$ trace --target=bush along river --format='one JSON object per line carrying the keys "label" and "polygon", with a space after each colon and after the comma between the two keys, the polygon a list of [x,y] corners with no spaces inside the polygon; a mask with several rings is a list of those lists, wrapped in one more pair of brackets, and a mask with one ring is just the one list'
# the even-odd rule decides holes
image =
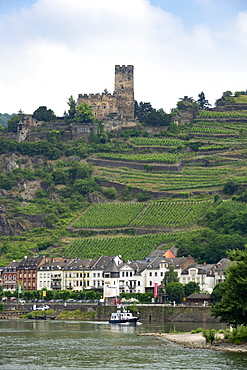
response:
{"label": "bush along river", "polygon": [[207,349],[189,349],[155,336],[145,336],[140,334],[148,333],[169,332],[170,330],[189,331],[198,327],[211,328],[220,328],[222,324],[188,323],[143,323],[137,326],[111,325],[107,322],[87,322],[51,320],[47,321],[21,320],[0,320],[0,369],[9,370],[19,369],[23,370],[86,369],[184,369],[193,370],[204,369],[230,370],[234,369],[243,370],[247,368],[247,356],[244,354],[212,351]]}

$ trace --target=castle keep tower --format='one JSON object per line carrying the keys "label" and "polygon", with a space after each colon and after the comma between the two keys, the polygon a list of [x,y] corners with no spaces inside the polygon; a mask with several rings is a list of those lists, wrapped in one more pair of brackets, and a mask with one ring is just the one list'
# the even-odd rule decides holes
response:
{"label": "castle keep tower", "polygon": [[118,111],[123,118],[130,119],[134,119],[134,66],[130,65],[126,66],[122,66],[116,65],[115,68],[115,92],[114,92],[117,97],[117,103]]}
{"label": "castle keep tower", "polygon": [[88,103],[92,108],[95,118],[95,119],[102,120],[112,117],[118,117],[119,119],[132,120],[134,119],[134,68],[132,65],[124,66],[115,65],[115,90],[113,94],[79,94],[77,103],[80,104],[84,102]]}

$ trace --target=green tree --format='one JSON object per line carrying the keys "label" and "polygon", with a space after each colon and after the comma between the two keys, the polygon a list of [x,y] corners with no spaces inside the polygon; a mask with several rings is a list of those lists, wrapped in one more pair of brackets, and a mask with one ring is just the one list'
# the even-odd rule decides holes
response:
{"label": "green tree", "polygon": [[13,115],[8,121],[8,125],[7,129],[9,132],[13,132],[16,133],[17,131],[17,127],[18,123],[20,120],[20,119],[19,115]]}
{"label": "green tree", "polygon": [[136,117],[142,122],[144,122],[149,113],[153,110],[152,105],[149,103],[140,102],[139,105],[137,101],[135,101],[135,117]]}
{"label": "green tree", "polygon": [[84,102],[77,106],[77,112],[75,118],[76,121],[82,123],[93,123],[94,121],[94,116],[92,111],[92,107],[90,106],[85,102]]}
{"label": "green tree", "polygon": [[170,122],[170,115],[165,113],[163,109],[162,108],[158,110],[154,109],[150,112],[148,114],[143,120],[143,121],[146,125],[153,126],[168,126]]}
{"label": "green tree", "polygon": [[175,267],[172,265],[170,265],[167,272],[165,274],[164,280],[163,280],[165,287],[170,283],[178,283],[179,281],[178,275],[176,271],[175,272]]}
{"label": "green tree", "polygon": [[216,284],[211,294],[211,298],[213,302],[214,303],[219,302],[221,300],[222,296],[222,288],[224,284],[224,282],[219,282],[221,283]]}
{"label": "green tree", "polygon": [[174,301],[178,304],[183,302],[184,294],[184,288],[182,284],[178,282],[169,282],[166,287],[166,291],[168,298],[170,301]]}
{"label": "green tree", "polygon": [[228,195],[233,195],[237,191],[239,187],[239,183],[237,179],[231,178],[233,179],[230,179],[225,183],[223,188],[223,192]]}
{"label": "green tree", "polygon": [[41,106],[33,112],[33,117],[37,119],[39,121],[49,122],[55,119],[56,117],[54,113],[51,109],[47,109],[47,107],[45,106]]}
{"label": "green tree", "polygon": [[242,324],[247,326],[247,306],[246,302],[247,292],[247,248],[243,251],[236,250],[229,252],[229,258],[237,263],[228,267],[226,279],[224,283],[221,287],[220,291],[222,295],[220,302],[218,302],[211,308],[213,316],[220,317],[220,321],[236,327]]}
{"label": "green tree", "polygon": [[203,91],[199,94],[198,95],[199,99],[197,101],[198,105],[199,103],[200,109],[202,109],[203,110],[209,107],[210,106],[212,105],[210,104],[209,104],[208,100],[206,100],[204,92]]}
{"label": "green tree", "polygon": [[199,293],[200,291],[200,287],[198,283],[191,281],[189,283],[184,286],[184,291],[185,297],[189,296],[191,294],[195,293]]}
{"label": "green tree", "polygon": [[69,105],[69,109],[67,115],[66,113],[66,118],[70,120],[74,120],[76,113],[76,105],[77,105],[75,100],[74,99],[72,95],[68,98],[67,104]]}

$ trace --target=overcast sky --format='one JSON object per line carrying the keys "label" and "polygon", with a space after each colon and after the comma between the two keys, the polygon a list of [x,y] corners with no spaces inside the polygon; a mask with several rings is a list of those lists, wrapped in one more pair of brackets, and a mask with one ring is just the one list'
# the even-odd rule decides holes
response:
{"label": "overcast sky", "polygon": [[211,104],[227,90],[236,91],[247,89],[247,0],[0,0],[0,113],[16,113],[20,108],[26,113],[31,113],[43,104],[60,116],[68,108],[66,101],[71,94],[76,100],[79,93],[101,93],[106,87],[112,94],[114,87],[114,73],[115,65],[134,65],[135,83],[135,97],[137,101],[151,102],[154,108],[163,108],[168,114],[171,108],[175,107],[178,100],[185,95],[198,99],[198,95],[202,90]]}

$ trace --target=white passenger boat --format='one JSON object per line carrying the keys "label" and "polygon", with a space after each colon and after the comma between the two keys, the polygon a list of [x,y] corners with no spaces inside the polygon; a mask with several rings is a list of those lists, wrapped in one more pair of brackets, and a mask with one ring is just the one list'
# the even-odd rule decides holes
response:
{"label": "white passenger boat", "polygon": [[137,316],[133,316],[131,312],[121,305],[117,307],[117,312],[112,313],[110,318],[109,323],[114,324],[126,324],[126,323],[135,325],[139,319]]}

